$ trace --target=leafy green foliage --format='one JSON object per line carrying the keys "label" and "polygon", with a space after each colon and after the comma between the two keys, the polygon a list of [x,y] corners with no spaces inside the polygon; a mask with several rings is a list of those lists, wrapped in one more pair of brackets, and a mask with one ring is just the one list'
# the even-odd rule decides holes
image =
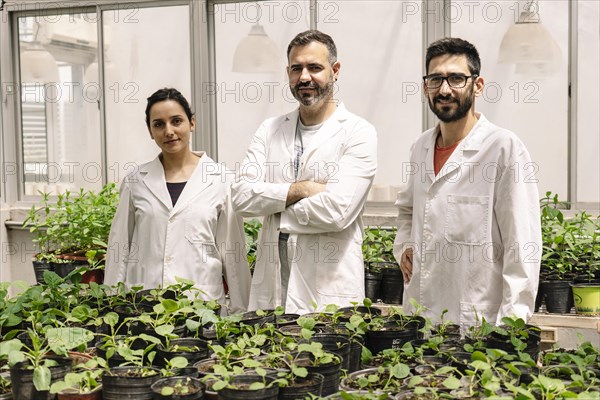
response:
{"label": "leafy green foliage", "polygon": [[543,247],[542,256],[542,270],[548,277],[561,280],[569,273],[584,273],[588,275],[589,279],[593,279],[596,271],[600,270],[600,216],[594,218],[584,211],[575,214],[574,218],[565,218],[560,208],[566,207],[567,203],[558,201],[558,196],[546,191],[546,196],[540,200],[541,214],[542,243]]}
{"label": "leafy green foliage", "polygon": [[51,252],[55,255],[66,252],[95,250],[99,252],[105,252],[107,245],[110,228],[119,200],[119,195],[115,183],[108,183],[98,193],[87,191],[82,188],[76,193],[67,191],[63,194],[58,194],[55,203],[48,193],[40,193],[42,197],[37,208],[34,204],[28,214],[23,225],[36,235],[33,241],[39,245],[40,258],[52,259]]}
{"label": "leafy green foliage", "polygon": [[258,235],[260,230],[262,226],[261,222],[257,219],[252,219],[244,222],[244,228],[246,244],[247,256],[248,263],[251,271],[254,271],[257,255],[257,249]]}
{"label": "leafy green foliage", "polygon": [[362,247],[363,257],[366,264],[381,262],[395,262],[393,252],[393,246],[397,228],[369,227],[365,229],[364,239]]}

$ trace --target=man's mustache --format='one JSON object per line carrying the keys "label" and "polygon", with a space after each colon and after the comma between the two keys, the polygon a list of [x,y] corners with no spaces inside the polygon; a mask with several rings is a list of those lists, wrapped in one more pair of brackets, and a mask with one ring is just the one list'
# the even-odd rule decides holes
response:
{"label": "man's mustache", "polygon": [[317,88],[317,85],[313,82],[302,82],[295,85],[296,90],[297,89],[302,89],[306,88],[315,89]]}
{"label": "man's mustache", "polygon": [[452,96],[451,95],[445,96],[439,95],[434,98],[434,102],[443,101],[449,101],[458,102],[458,100]]}

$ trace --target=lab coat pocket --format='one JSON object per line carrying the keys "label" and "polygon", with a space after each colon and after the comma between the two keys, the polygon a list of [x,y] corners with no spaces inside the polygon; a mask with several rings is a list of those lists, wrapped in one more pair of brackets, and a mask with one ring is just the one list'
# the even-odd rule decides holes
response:
{"label": "lab coat pocket", "polygon": [[447,208],[445,226],[445,237],[449,242],[454,243],[468,245],[481,245],[489,241],[488,235],[489,217],[489,196],[470,196],[448,195],[447,200]]}
{"label": "lab coat pocket", "polygon": [[[352,239],[346,240],[326,235],[322,235],[319,239],[319,246],[315,255],[316,260],[316,291],[323,296],[354,297],[357,295],[357,285],[363,281],[364,276],[359,276],[362,271],[362,267],[361,254],[357,254],[356,249],[360,250],[360,246],[351,246]],[[358,264],[361,268],[356,268]]]}
{"label": "lab coat pocket", "polygon": [[218,214],[218,211],[216,207],[211,208],[201,205],[193,205],[188,207],[182,215],[175,217],[179,219],[184,219],[184,233],[187,240],[192,244],[215,243],[216,226]]}

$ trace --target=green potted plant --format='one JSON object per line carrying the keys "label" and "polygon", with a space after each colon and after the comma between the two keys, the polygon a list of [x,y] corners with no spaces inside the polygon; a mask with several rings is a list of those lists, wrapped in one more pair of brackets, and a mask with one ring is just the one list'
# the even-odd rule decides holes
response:
{"label": "green potted plant", "polygon": [[[98,193],[81,189],[75,193],[67,191],[57,195],[56,202],[52,203],[49,194],[43,193],[38,207],[33,205],[23,225],[37,236],[33,239],[41,248],[35,260],[48,260],[54,263],[54,269],[63,278],[78,266],[89,266],[91,259],[96,268],[100,268],[106,250],[110,228],[118,203],[118,191],[114,183],[108,183]],[[88,253],[91,249],[94,253]]]}
{"label": "green potted plant", "polygon": [[33,256],[32,261],[36,280],[39,284],[43,282],[43,272],[47,270],[53,270],[53,263],[57,261],[55,251],[56,249],[55,238],[46,232],[48,225],[48,219],[52,211],[52,204],[50,200],[50,194],[46,193],[40,192],[41,198],[39,206],[33,205],[27,214],[26,218],[23,223],[23,228],[28,228],[30,233],[34,234],[33,243],[38,244],[37,253]]}
{"label": "green potted plant", "polygon": [[[398,304],[401,302],[402,294],[399,294],[399,301],[397,291],[392,287],[387,287],[392,283],[397,281],[394,269],[397,268],[393,253],[393,246],[395,235],[395,228],[388,229],[381,227],[366,227],[362,248],[363,256],[365,267],[365,296],[375,302],[379,300],[385,294],[387,299],[382,299],[384,302]],[[392,281],[383,284],[383,278],[384,272],[392,277]]]}
{"label": "green potted plant", "polygon": [[406,364],[398,363],[387,367],[380,366],[375,368],[366,369],[357,371],[350,374],[340,382],[340,389],[348,391],[353,390],[368,390],[369,392],[394,394],[399,392],[404,386],[403,380],[411,374],[410,368]]}
{"label": "green potted plant", "polygon": [[14,339],[0,343],[0,355],[7,355],[10,368],[11,382],[15,399],[29,400],[49,391],[52,382],[63,378],[71,367],[71,360],[68,356],[68,350],[72,349],[89,342],[93,336],[91,332],[82,328],[47,328],[43,335],[32,329],[28,329],[29,342],[27,346],[18,339]]}
{"label": "green potted plant", "polygon": [[571,225],[560,210],[566,203],[558,201],[558,196],[546,191],[546,196],[540,200],[541,213],[542,253],[538,297],[545,298],[546,311],[553,313],[568,313],[571,307],[572,292],[570,287],[575,256],[574,251],[577,230]]}
{"label": "green potted plant", "polygon": [[164,399],[193,400],[203,399],[204,393],[204,384],[199,379],[191,377],[169,377],[165,378],[162,378],[153,383],[151,387],[154,399]]}
{"label": "green potted plant", "polygon": [[578,236],[576,241],[577,255],[577,264],[575,268],[577,274],[573,282],[572,287],[575,309],[578,314],[589,315],[600,315],[600,216],[594,218],[589,214],[584,211],[576,215],[572,222],[579,230]]}
{"label": "green potted plant", "polygon": [[50,393],[57,394],[59,400],[102,400],[102,388],[101,379],[103,371],[106,367],[106,360],[96,357],[89,360],[85,363],[75,365],[73,371],[66,374],[63,380],[52,383],[50,389]]}

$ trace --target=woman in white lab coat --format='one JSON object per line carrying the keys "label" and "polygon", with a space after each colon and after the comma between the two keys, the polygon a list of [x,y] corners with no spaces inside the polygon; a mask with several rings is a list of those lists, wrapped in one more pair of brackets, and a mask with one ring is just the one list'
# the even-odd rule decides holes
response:
{"label": "woman in white lab coat", "polygon": [[162,151],[156,158],[127,176],[121,185],[120,202],[111,227],[104,283],[112,285],[123,281],[127,287],[141,285],[145,288],[163,287],[176,282],[176,277],[191,279],[202,292],[206,300],[216,299],[221,304],[225,304],[224,278],[229,289],[230,299],[230,312],[242,312],[247,310],[250,282],[251,278],[247,262],[242,218],[233,212],[231,205],[230,185],[233,175],[202,152],[191,152],[189,141],[196,122],[187,101],[176,89],[160,89],[147,99],[146,122],[151,137]]}

